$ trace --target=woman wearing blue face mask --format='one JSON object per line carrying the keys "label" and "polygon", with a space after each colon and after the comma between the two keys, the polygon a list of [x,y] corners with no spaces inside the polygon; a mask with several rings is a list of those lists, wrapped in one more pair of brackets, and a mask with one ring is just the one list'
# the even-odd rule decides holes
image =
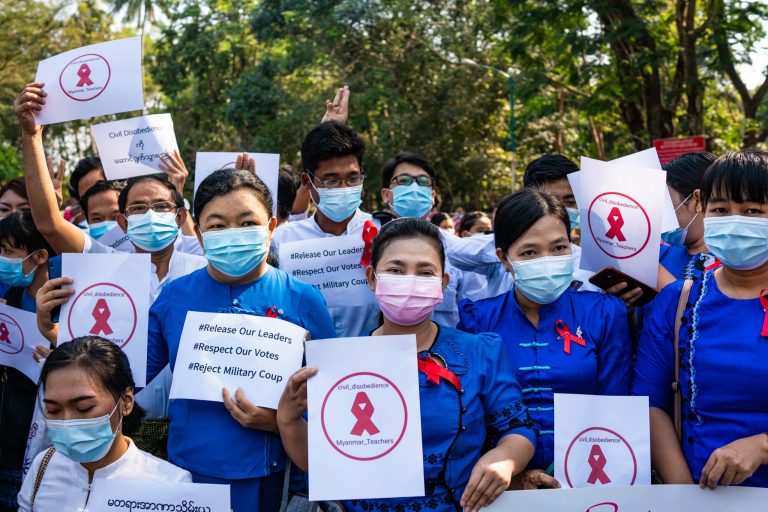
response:
{"label": "woman wearing blue face mask", "polygon": [[[168,362],[174,367],[186,316],[189,311],[276,316],[306,329],[314,339],[335,337],[334,327],[321,295],[313,286],[303,283],[268,265],[267,256],[276,221],[272,214],[272,197],[263,182],[249,171],[215,171],[200,184],[194,202],[196,229],[209,264],[204,268],[170,282],[150,308],[147,381],[152,380]],[[257,407],[239,389],[234,399],[225,388],[223,392],[224,403],[176,399],[171,403],[168,451],[170,461],[190,471],[195,482],[230,484],[233,507],[234,512],[277,510],[282,489],[285,457],[276,429],[275,411]]]}
{"label": "woman wearing blue face mask", "polygon": [[[652,463],[665,483],[698,483],[703,487],[738,485],[768,487],[768,403],[765,398],[768,391],[768,372],[764,369],[768,351],[768,299],[765,295],[768,281],[768,151],[750,150],[722,155],[706,171],[700,188],[704,217],[704,243],[723,265],[685,282],[679,281],[666,287],[657,298],[647,318],[639,344],[632,393],[650,397]],[[673,382],[679,393],[673,393]]]}
{"label": "woman wearing blue face mask", "polygon": [[[4,298],[7,305],[35,313],[35,295],[48,278],[47,258],[56,254],[36,228],[29,210],[21,210],[6,216],[0,223],[0,279],[7,287]],[[21,485],[26,443],[33,414],[36,395],[36,384],[21,372],[8,366],[0,365],[0,396],[5,397],[0,402],[0,484],[0,510],[15,509],[16,495]]]}
{"label": "woman wearing blue face mask", "polygon": [[127,356],[114,344],[102,338],[90,336],[75,339],[58,347],[48,356],[41,372],[40,383],[44,398],[47,428],[53,447],[37,456],[31,466],[18,497],[18,511],[23,512],[75,511],[87,509],[91,483],[94,478],[167,482],[191,482],[190,473],[139,450],[128,436],[137,429],[143,413],[134,401],[134,382]]}
{"label": "woman wearing blue face mask", "polygon": [[472,332],[494,332],[501,335],[510,354],[517,378],[523,389],[523,398],[535,423],[541,428],[536,453],[528,467],[536,471],[542,485],[550,486],[554,483],[539,472],[551,468],[554,456],[553,449],[554,434],[553,393],[568,393],[606,395],[624,395],[629,393],[632,367],[632,353],[625,306],[619,298],[595,292],[577,292],[570,288],[573,278],[573,257],[568,235],[570,230],[568,215],[563,204],[551,194],[533,189],[524,189],[502,200],[498,208],[494,222],[494,232],[497,254],[505,269],[514,275],[514,288],[499,296],[474,302],[464,301],[460,304],[460,328]]}

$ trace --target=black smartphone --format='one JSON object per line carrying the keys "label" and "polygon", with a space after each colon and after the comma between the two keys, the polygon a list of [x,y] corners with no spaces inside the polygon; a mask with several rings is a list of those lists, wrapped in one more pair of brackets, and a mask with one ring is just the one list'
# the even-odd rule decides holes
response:
{"label": "black smartphone", "polygon": [[639,287],[642,291],[642,295],[635,303],[636,306],[641,306],[648,303],[654,299],[658,293],[658,291],[644,283],[612,267],[607,267],[589,278],[590,283],[604,290],[610,288],[615,285],[622,282],[627,282],[627,287],[621,292],[632,290]]}
{"label": "black smartphone", "polygon": [[[61,256],[55,256],[48,259],[48,275],[49,279],[53,279],[62,277],[62,261]],[[51,321],[55,323],[59,323],[59,319],[61,306],[56,306],[51,312]]]}

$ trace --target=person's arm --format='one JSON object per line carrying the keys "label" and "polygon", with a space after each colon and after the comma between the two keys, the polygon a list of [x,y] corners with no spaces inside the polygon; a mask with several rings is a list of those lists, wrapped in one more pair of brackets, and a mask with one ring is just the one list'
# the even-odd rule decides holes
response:
{"label": "person's arm", "polygon": [[46,239],[57,253],[72,252],[83,252],[86,235],[79,228],[65,220],[59,212],[55,189],[48,168],[42,142],[43,127],[36,122],[36,113],[42,110],[47,94],[43,89],[44,83],[30,83],[14,101],[14,109],[22,130],[22,151],[25,180],[34,222],[38,230]]}
{"label": "person's arm", "polygon": [[309,188],[304,186],[303,181],[297,189],[295,198],[291,208],[291,215],[299,215],[308,213],[310,206],[311,198]]}
{"label": "person's arm", "polygon": [[146,383],[152,382],[159,373],[168,365],[170,360],[168,343],[163,330],[163,322],[167,320],[169,316],[167,304],[173,302],[173,297],[171,297],[172,290],[172,286],[165,286],[158,297],[151,306],[149,311],[147,349],[147,360]]}
{"label": "person's arm", "polygon": [[308,471],[308,425],[303,415],[307,408],[307,380],[317,374],[317,369],[304,367],[300,369],[289,378],[279,403],[277,413],[277,423],[282,443],[290,460],[303,471]]}
{"label": "person's arm", "polygon": [[672,421],[665,411],[656,407],[650,407],[651,460],[654,466],[664,484],[694,484],[691,473],[687,464],[674,429]]}

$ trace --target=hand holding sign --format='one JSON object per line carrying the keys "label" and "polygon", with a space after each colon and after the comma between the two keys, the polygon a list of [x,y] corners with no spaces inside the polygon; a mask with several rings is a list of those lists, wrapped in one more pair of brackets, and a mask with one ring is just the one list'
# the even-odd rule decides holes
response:
{"label": "hand holding sign", "polygon": [[14,101],[14,110],[19,122],[23,133],[27,135],[36,135],[42,131],[42,127],[38,122],[37,117],[46,103],[46,98],[48,94],[44,89],[45,84],[38,82],[33,82],[25,86],[21,93]]}

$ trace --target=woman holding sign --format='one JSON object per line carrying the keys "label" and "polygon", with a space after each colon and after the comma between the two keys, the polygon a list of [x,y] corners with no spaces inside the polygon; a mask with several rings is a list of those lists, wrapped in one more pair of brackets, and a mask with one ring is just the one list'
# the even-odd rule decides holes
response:
{"label": "woman holding sign", "polygon": [[[724,155],[716,160],[704,174],[701,191],[704,219],[704,243],[723,265],[689,281],[678,281],[666,287],[657,298],[646,320],[638,349],[632,393],[650,397],[652,463],[665,483],[698,483],[703,487],[738,485],[768,487],[768,400],[768,375],[765,364],[768,354],[768,299],[765,295],[768,279],[768,152],[749,150]],[[673,394],[673,382],[678,390],[678,397]]]}
{"label": "woman holding sign", "polygon": [[576,292],[571,287],[574,269],[573,256],[569,237],[570,225],[568,213],[562,202],[552,195],[543,191],[527,188],[502,200],[495,215],[494,232],[497,256],[506,271],[514,276],[514,287],[503,295],[475,302],[463,301],[460,305],[461,322],[458,328],[473,332],[495,332],[503,338],[518,380],[522,385],[525,402],[536,424],[541,428],[536,453],[528,468],[536,471],[532,478],[542,485],[551,486],[555,481],[540,472],[549,472],[554,460],[554,393],[568,393],[602,395],[625,395],[629,393],[632,367],[632,354],[626,309],[620,298],[595,292]]}
{"label": "woman holding sign", "polygon": [[96,478],[169,482],[190,482],[191,478],[188,472],[138,449],[127,435],[138,429],[143,412],[134,402],[134,382],[127,356],[113,343],[103,338],[90,336],[75,339],[56,348],[48,357],[41,373],[40,382],[44,395],[46,424],[53,447],[37,456],[31,466],[18,497],[19,512],[75,511],[87,508],[91,482]]}
{"label": "woman holding sign", "polygon": [[[426,497],[345,501],[346,510],[372,511],[399,510],[460,510],[475,511],[493,502],[510,484],[514,476],[523,470],[533,454],[536,437],[501,339],[494,334],[469,334],[437,324],[429,319],[447,284],[448,276],[445,272],[445,256],[439,228],[420,218],[402,218],[386,224],[373,243],[371,264],[367,270],[367,276],[384,315],[383,323],[372,335],[415,335],[419,354],[419,388]],[[307,469],[307,425],[302,416],[306,406],[306,380],[316,373],[315,369],[305,368],[291,376],[278,409],[278,424],[284,444],[292,460],[303,469]]]}
{"label": "woman holding sign", "polygon": [[[180,339],[188,312],[234,313],[276,317],[303,327],[316,339],[335,337],[334,327],[322,297],[317,290],[268,265],[267,256],[277,219],[272,214],[272,199],[266,185],[249,171],[220,170],[213,173],[202,182],[195,197],[196,229],[208,263],[207,267],[170,282],[150,308],[147,381],[152,380],[169,361],[174,372],[179,345],[190,341]],[[278,436],[274,410],[257,407],[239,389],[233,398],[227,390],[222,389],[224,403],[179,399],[173,400],[170,407],[169,460],[192,472],[194,481],[204,483],[222,483],[231,485],[232,505],[235,512],[277,510],[282,489],[285,455]],[[259,362],[254,358],[254,369]]]}

